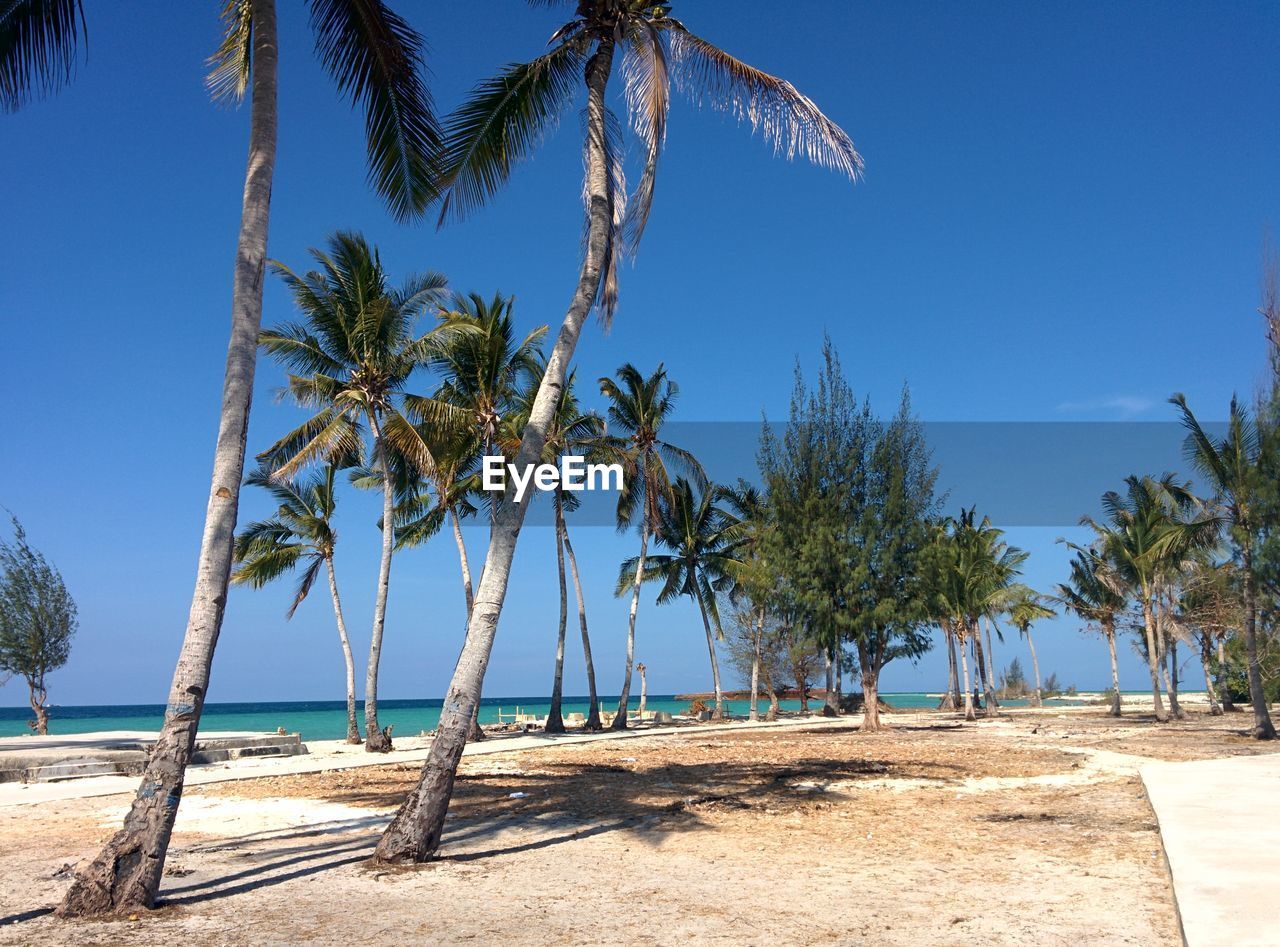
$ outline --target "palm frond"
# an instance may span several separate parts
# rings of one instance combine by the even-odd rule
[[[0,109],[10,113],[18,111],[24,104],[54,92],[71,79],[75,69],[76,51],[85,24],[81,0],[8,0],[0,5]]]
[[[647,20],[632,21],[631,40],[624,49],[623,70],[628,113],[632,126],[645,146],[645,162],[638,185],[629,200],[623,230],[625,244],[628,254],[634,255],[644,230],[652,204],[658,162],[665,140],[670,84],[665,52],[659,33]]]
[[[450,217],[459,220],[485,203],[508,179],[513,165],[527,157],[554,125],[580,82],[584,56],[579,43],[571,38],[532,62],[509,65],[496,76],[479,84],[468,99],[444,121],[445,140],[441,161],[444,194],[439,219],[440,224]]]
[[[862,174],[864,162],[846,133],[820,111],[816,105],[789,82],[748,65],[691,33],[677,21],[668,19],[666,25],[670,39],[671,62],[677,87],[699,105],[708,101],[713,108],[729,111],[740,121],[744,119],[773,146],[775,154],[785,154],[789,160],[798,155],[819,166],[835,170],[854,181]]]
[[[348,94],[353,104],[364,107],[367,146],[371,182],[376,192],[386,200],[394,216],[401,221],[417,218],[438,195],[438,159],[443,140],[423,74],[423,39],[412,27],[381,0],[309,0],[317,54],[342,93]]]
[[[235,103],[242,101],[247,90],[251,74],[252,50],[252,0],[227,0],[220,15],[223,22],[224,33],[223,40],[213,55],[206,61],[209,71],[206,77],[206,86],[214,100]]]

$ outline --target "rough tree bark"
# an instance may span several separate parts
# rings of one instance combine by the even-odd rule
[[[1157,722],[1168,722],[1169,717],[1164,708],[1160,690],[1159,651],[1156,634],[1154,613],[1149,595],[1144,593],[1142,603],[1145,640],[1147,647],[1147,656],[1153,696],[1153,709]]]
[[[584,656],[586,678],[588,687],[590,707],[587,715],[585,730],[594,732],[601,729],[598,695],[586,614],[584,596],[575,555],[569,537],[566,524],[563,534],[563,543],[568,559],[575,592]]]
[[[825,670],[825,689],[822,715],[826,717],[833,717],[838,716],[839,710],[836,700],[835,679],[835,664],[831,648],[826,648],[824,652]]]
[[[1199,646],[1202,670],[1205,679],[1206,691],[1209,700],[1211,716],[1218,716],[1224,713],[1219,703],[1211,671],[1211,651],[1212,645],[1211,634],[1207,632],[1200,632],[1199,637]]]
[[[1034,699],[1034,706],[1040,707],[1043,703],[1042,698],[1041,678],[1038,665],[1038,661],[1029,627],[1025,633],[1030,653],[1033,666],[1033,672],[1035,684]]]
[[[502,514],[493,532],[464,645],[444,701],[440,723],[417,786],[412,790],[379,841],[373,858],[384,863],[423,861],[433,856],[439,847],[458,766],[491,652],[528,497],[521,502],[504,503]],[[516,459],[521,468],[538,461],[583,323],[595,301],[612,223],[611,209],[607,191],[605,149],[605,93],[615,48],[611,40],[602,40],[587,66],[588,104],[587,189],[589,196],[589,231],[578,287],[549,358]]]
[[[695,596],[698,602],[706,636],[713,678],[713,683],[715,699],[715,710],[713,714],[713,719],[719,721],[724,719],[724,700],[714,638],[705,604],[700,596]]]
[[[1122,705],[1119,680],[1117,655],[1116,651],[1114,623],[1109,622],[1104,627],[1104,635],[1108,645],[1113,685],[1111,703],[1109,711],[1110,716],[1120,717],[1122,713]]]
[[[1267,740],[1276,738],[1276,731],[1270,717],[1262,682],[1257,649],[1257,599],[1251,546],[1247,541],[1243,546],[1243,585],[1245,610],[1244,633],[1248,666],[1247,670],[1252,708],[1254,713],[1254,726],[1251,732],[1256,739]]]
[[[40,736],[48,736],[48,721],[47,692],[44,687],[28,680],[29,692],[29,702],[34,715],[33,726],[34,732]]]
[[[333,559],[331,555],[325,557],[330,589],[345,665],[347,716],[347,744],[358,744],[362,742],[360,735],[356,711],[355,680],[355,671],[353,655],[349,640],[339,594]]]
[[[367,415],[374,442],[373,447],[382,479],[383,502],[381,552],[368,662],[366,670],[365,705],[365,747],[368,752],[386,753],[392,749],[391,727],[381,728],[377,716],[377,693],[381,650],[389,588],[389,581],[394,543],[394,497],[389,460],[376,411],[370,410]]]
[[[958,636],[960,660],[963,674],[963,703],[964,717],[966,721],[976,721],[976,714],[973,703],[968,664],[966,642],[963,636]]]
[[[66,917],[104,914],[152,906],[157,896],[169,842],[208,687],[211,663],[222,622],[230,573],[262,309],[262,295],[277,128],[276,88],[277,46],[274,0],[252,0],[253,54],[249,151],[233,282],[232,320],[212,478],[192,603],[161,730],[124,825],[73,882],[57,912]]]
[[[946,691],[939,702],[938,709],[954,712],[960,708],[959,683],[954,632],[948,623],[942,625],[943,632],[948,654],[948,682]]]
[[[869,732],[880,731],[882,727],[879,715],[878,698],[878,675],[880,670],[877,658],[863,642],[858,643],[858,652],[861,674],[863,701],[863,719],[861,730]]]
[[[555,664],[551,701],[544,729],[546,733],[565,733],[562,712],[564,659],[567,622],[567,587],[563,541],[564,533],[563,496],[558,488],[553,496],[555,522],[554,526],[560,602]]]

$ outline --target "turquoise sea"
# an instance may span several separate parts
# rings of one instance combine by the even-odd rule
[[[304,740],[342,739],[347,731],[344,701],[211,703],[205,706],[200,725],[201,731],[248,731],[273,732],[280,728],[301,734]],[[62,706],[51,706],[50,734],[80,733],[113,730],[158,731],[163,719],[164,705]],[[380,723],[394,726],[393,735],[410,736],[436,727],[443,701],[439,699],[417,700],[383,700],[379,702]],[[484,724],[498,723],[500,711],[509,720],[518,707],[522,713],[544,715],[550,707],[548,697],[486,697],[482,702],[480,721]],[[0,737],[30,733],[27,722],[32,716],[28,707],[0,708]],[[921,693],[881,694],[891,706],[904,709],[936,707],[937,698]],[[646,709],[682,713],[690,703],[670,695],[649,696]],[[562,710],[565,714],[588,711],[587,697],[565,698]],[[749,708],[748,700],[726,701],[729,713],[746,716]],[[781,701],[781,709],[788,711],[800,710],[799,700]],[[604,708],[616,708],[617,696],[600,698]],[[1017,706],[1025,701],[1006,701],[1004,705]],[[820,708],[820,701],[811,699],[811,707]],[[633,694],[632,710],[639,705]],[[761,700],[762,710],[768,702]]]

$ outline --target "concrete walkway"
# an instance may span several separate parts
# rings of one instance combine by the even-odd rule
[[[184,785],[194,786],[261,777],[304,774],[381,765],[421,764],[428,754],[432,737],[395,738],[395,750],[389,754],[370,754],[358,745],[353,746],[341,741],[307,741],[308,755],[279,758],[246,758],[224,763],[189,766]],[[483,742],[467,744],[464,757],[590,742],[664,736],[692,736],[754,728],[809,726],[853,727],[861,723],[861,715],[834,718],[814,716],[784,718],[774,722],[737,722],[656,727],[634,727],[628,730],[593,733],[492,735]],[[135,792],[139,784],[139,776],[102,776],[47,783],[0,782],[0,808]],[[69,735],[68,741],[86,742],[103,737],[99,735]],[[202,733],[203,738],[217,737],[217,732]],[[28,738],[14,738],[18,743]]]
[[[1275,902],[1280,891],[1280,829],[1275,818],[1275,806],[1280,797],[1280,754],[1176,763],[1154,762],[1139,769],[1157,818],[1169,864],[1186,943],[1191,947],[1264,947],[1280,943],[1280,923]]]

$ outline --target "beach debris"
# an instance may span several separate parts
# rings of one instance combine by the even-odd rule
[[[528,793],[518,791],[516,792],[509,793],[508,798],[515,799],[519,799],[528,798]]]
[[[73,873],[74,869],[74,864],[69,862],[63,864],[60,868],[51,873],[49,877],[51,880],[65,877]]]
[[[164,875],[170,877],[185,877],[195,872],[195,870],[179,864],[167,865],[164,871]]]
[[[621,762],[636,762],[638,758],[632,757],[624,757],[619,760]]]

